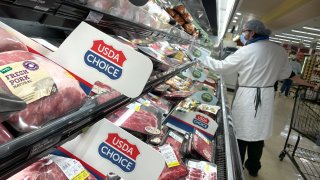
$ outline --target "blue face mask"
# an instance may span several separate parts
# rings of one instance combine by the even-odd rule
[[[240,36],[240,40],[244,46],[245,44],[246,46],[247,40],[245,38],[243,32]]]

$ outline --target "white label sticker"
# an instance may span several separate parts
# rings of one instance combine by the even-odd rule
[[[142,105],[146,106],[150,106],[151,102],[149,100],[145,100],[141,98],[140,97],[137,101],[141,103]]]
[[[57,165],[58,165],[60,169],[61,169],[68,179],[73,180],[83,180],[87,178],[90,174],[84,168],[81,164],[81,163],[73,159],[69,158],[62,157],[53,155],[50,155],[50,159]]]
[[[168,167],[170,168],[171,167],[179,166],[180,164],[175,154],[173,149],[170,145],[166,144],[166,145],[159,147],[160,152],[164,158],[166,162]]]
[[[171,131],[170,130],[169,135],[176,140],[181,143],[183,142],[183,138],[175,133]]]

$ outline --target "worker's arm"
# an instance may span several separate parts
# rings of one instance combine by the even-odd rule
[[[300,85],[306,86],[314,88],[318,87],[317,86],[309,83],[306,81],[302,79],[301,79],[299,75],[295,75],[295,76],[289,78],[292,80],[296,83]]]
[[[210,57],[205,58],[207,59],[201,60],[201,63],[208,67],[217,73],[222,74],[231,74],[235,72],[238,72],[241,67],[242,67],[243,57],[244,57],[242,53],[240,48],[239,50],[235,52],[236,53],[230,55],[224,60],[217,60]]]

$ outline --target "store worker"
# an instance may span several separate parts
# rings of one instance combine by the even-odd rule
[[[221,62],[208,57],[207,59],[201,62],[219,74],[231,74],[236,72],[239,74],[238,79],[239,86],[232,106],[232,116],[242,162],[251,176],[257,176],[258,172],[261,167],[260,160],[263,151],[264,141],[272,135],[273,119],[274,85],[276,81],[286,79],[294,75],[285,50],[277,44],[269,41],[270,30],[266,29],[263,23],[258,20],[250,20],[244,24],[242,32],[241,39],[245,46],[241,48]],[[248,154],[248,158],[244,164],[246,150]]]

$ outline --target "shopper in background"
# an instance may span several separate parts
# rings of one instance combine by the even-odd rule
[[[290,61],[292,68],[293,72],[298,76],[302,75],[301,74],[301,68],[302,70],[301,62],[303,62],[304,58],[304,54],[300,52],[296,56],[293,60],[290,60]],[[284,95],[287,97],[289,95],[289,91],[291,87],[293,81],[289,78],[284,80],[281,88],[280,93],[283,93],[284,91]]]
[[[264,144],[264,140],[268,139],[272,134],[273,119],[274,85],[277,80],[282,80],[290,77],[292,73],[292,69],[288,59],[287,54],[283,48],[276,44],[269,41],[270,30],[266,29],[263,23],[258,20],[249,20],[243,27],[241,40],[245,45],[233,54],[229,56],[224,60],[220,61],[209,58],[201,62],[217,72],[223,74],[229,74],[238,72],[238,76],[239,87],[236,93],[232,108],[233,121],[236,132],[236,136],[238,140],[238,144],[242,162],[252,176],[257,176],[258,172],[261,167],[260,161],[262,154]],[[248,158],[244,164],[245,152],[247,151]]]

